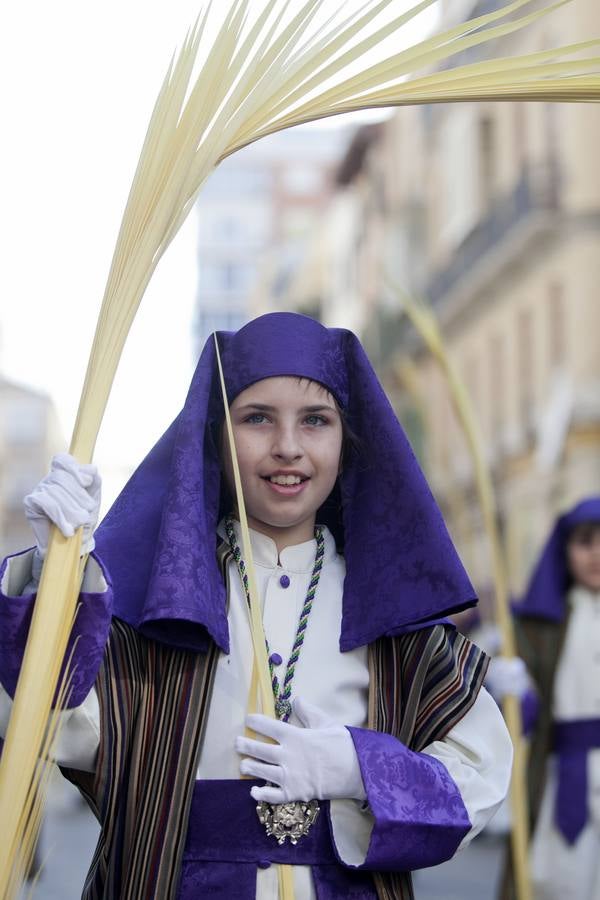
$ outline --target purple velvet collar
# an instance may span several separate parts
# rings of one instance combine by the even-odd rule
[[[340,649],[347,650],[368,643],[383,635],[397,633],[474,605],[475,594],[449,536],[440,513],[404,433],[356,336],[347,330],[326,328],[309,317],[288,313],[272,313],[256,319],[236,333],[218,333],[229,400],[251,384],[266,377],[281,375],[305,376],[325,385],[336,396],[361,447],[346,460],[338,485],[316,518],[329,526],[346,561]],[[226,652],[229,646],[224,585],[216,558],[216,527],[224,508],[216,435],[223,415],[216,369],[213,337],[205,345],[181,413],[138,468],[110,510],[96,534],[97,550],[111,574],[115,592],[115,614],[147,635],[170,644],[201,650],[207,646],[207,633]]]
[[[572,582],[567,567],[566,546],[569,535],[577,525],[594,522],[600,523],[600,495],[584,499],[572,509],[557,519],[534,570],[525,595],[521,602],[515,605],[514,610],[517,615],[535,617],[557,622],[562,621],[566,613],[566,594]]]

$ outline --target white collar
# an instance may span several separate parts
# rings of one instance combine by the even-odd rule
[[[277,547],[273,539],[253,529],[249,529],[252,552],[255,565],[273,570],[279,566],[286,571],[299,574],[311,573],[314,567],[316,550],[316,540],[314,539],[284,548],[278,556]],[[337,552],[333,536],[326,526],[322,526],[325,544],[324,553],[324,564],[335,558]],[[233,526],[240,550],[242,546],[241,535],[241,529],[238,521],[234,519]],[[218,525],[217,532],[221,538],[226,539],[224,519]]]

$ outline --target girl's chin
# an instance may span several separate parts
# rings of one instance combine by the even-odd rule
[[[293,515],[287,514],[283,511],[261,510],[248,513],[251,527],[256,527],[258,531],[262,528],[282,530],[296,529],[306,525],[307,528],[314,528],[315,515]]]

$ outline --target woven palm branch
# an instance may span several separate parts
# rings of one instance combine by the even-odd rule
[[[562,0],[538,10],[533,0],[518,0],[387,56],[384,47],[390,36],[399,45],[403,26],[436,1],[426,0],[393,17],[394,0],[370,0],[350,15],[339,0],[337,12],[323,25],[316,26],[321,0],[306,0],[292,16],[289,0],[231,0],[204,10],[169,66],[155,104],[119,232],[91,352],[70,448],[81,463],[90,461],[123,347],[142,297],[156,267],[192,207],[203,184],[220,160],[263,136],[305,122],[364,108],[419,103],[498,99],[590,101],[600,99],[600,57],[579,58],[581,53],[599,48],[600,40],[590,40],[563,48],[517,58],[493,60],[416,76],[472,47],[508,36],[571,0]],[[53,696],[73,619],[80,578],[80,536],[66,540],[54,529],[44,569],[0,769],[0,898],[12,898],[25,866],[40,807],[39,759],[43,757]],[[209,18],[220,16],[216,37],[209,37]],[[387,12],[391,20],[373,28],[376,17]],[[193,78],[197,57],[202,62]]]
[[[447,349],[435,314],[425,302],[410,296],[395,284],[390,283],[390,287],[404,312],[441,370],[472,460],[476,485],[483,517],[485,531],[490,546],[495,602],[495,617],[500,633],[502,654],[508,658],[516,655],[516,643],[509,603],[507,568],[497,521],[497,508],[492,480],[485,458],[484,443],[475,411],[465,386]],[[512,848],[517,896],[518,900],[530,900],[531,894],[528,871],[528,825],[527,794],[525,786],[526,754],[523,742],[520,705],[517,696],[507,696],[503,703],[503,710],[514,748],[513,770],[511,782]]]

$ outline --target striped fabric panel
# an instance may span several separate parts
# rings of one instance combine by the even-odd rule
[[[482,686],[489,662],[487,655],[463,635],[450,628],[437,646],[423,687],[423,696],[416,722],[413,740],[415,749],[422,749],[433,741],[442,739],[462,718],[473,705]]]
[[[197,764],[203,718],[207,708],[209,691],[202,691],[205,658],[191,653],[175,652],[161,645],[150,643],[148,672],[152,674],[144,688],[149,697],[141,705],[145,713],[139,723],[139,754],[133,749],[136,764],[130,767],[135,779],[130,779],[129,788],[133,801],[128,803],[127,837],[134,836],[126,884],[121,886],[121,897],[133,900],[142,897],[172,898],[176,893]],[[144,895],[138,890],[141,884],[146,884]],[[192,697],[201,701],[192,703]]]
[[[93,795],[101,801],[98,811],[102,832],[83,891],[82,900],[100,900],[107,897],[127,900],[174,900],[177,890],[202,731],[207,712],[217,652],[214,646],[206,656],[173,649],[145,639],[123,622],[114,619],[105,659],[97,684],[103,734]],[[84,789],[79,776],[78,787]]]
[[[488,660],[484,653],[455,630],[438,625],[405,635],[380,639],[370,646],[369,661],[370,674],[369,727],[393,735],[413,750],[419,751],[433,741],[442,739],[472,706],[479,692],[487,667]],[[379,900],[414,900],[410,873],[376,873],[374,879]]]
[[[488,662],[486,655],[465,637],[452,629],[439,625],[399,637],[378,639],[370,648],[370,678],[371,690],[369,714],[369,727],[394,735],[412,749],[419,750],[434,740],[442,739],[473,705],[482,684]]]

